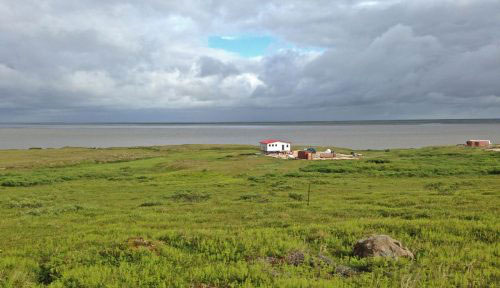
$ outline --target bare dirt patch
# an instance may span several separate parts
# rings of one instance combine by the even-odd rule
[[[140,237],[132,237],[127,240],[127,242],[128,246],[134,249],[144,248],[152,252],[156,252],[157,250],[157,245],[151,241],[145,240],[144,238]]]
[[[335,157],[329,158],[314,157],[310,160],[315,161],[338,160],[356,160],[360,159],[362,155],[360,154],[356,154],[356,156],[352,155],[337,153],[336,152]],[[289,159],[306,160],[304,159],[300,159],[296,157],[291,154],[281,153],[274,153],[272,154],[266,154],[266,156],[279,159]]]

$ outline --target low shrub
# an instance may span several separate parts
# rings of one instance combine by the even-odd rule
[[[431,190],[437,191],[439,195],[449,195],[453,194],[457,191],[461,184],[457,183],[449,184],[445,184],[442,182],[436,182],[434,183],[429,183],[424,186],[426,189]]]
[[[189,202],[200,202],[208,200],[210,197],[210,195],[206,194],[191,192],[178,192],[170,197],[171,200],[172,199],[176,201]]]
[[[490,170],[489,169],[488,174],[493,175],[500,175],[500,168],[495,168]]]
[[[350,167],[328,167],[324,166],[310,165],[299,169],[301,170],[299,171],[308,172],[330,173],[336,173],[343,174],[354,173],[357,171],[356,170]]]
[[[156,206],[160,206],[163,204],[160,202],[145,202],[143,203],[142,203],[138,206],[141,207],[149,207]]]
[[[262,183],[266,181],[262,178],[254,176],[249,176],[247,179],[250,181],[258,183]]]
[[[249,201],[260,202],[260,203],[267,202],[270,200],[262,195],[258,194],[244,194],[239,197],[239,200]]]
[[[289,198],[299,201],[302,201],[303,199],[303,195],[298,193],[291,192],[288,194]]]
[[[390,163],[392,161],[385,159],[370,159],[365,162],[371,163],[380,164]]]
[[[290,172],[292,173],[288,173],[284,174],[284,177],[297,178],[302,177],[304,176],[297,172]]]
[[[43,206],[44,205],[40,202],[32,200],[23,200],[21,201],[10,201],[7,205],[8,208],[39,208]]]

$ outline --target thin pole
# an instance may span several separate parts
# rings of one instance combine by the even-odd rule
[[[309,183],[308,187],[307,202],[307,206],[309,206],[310,201],[310,197],[311,183]]]

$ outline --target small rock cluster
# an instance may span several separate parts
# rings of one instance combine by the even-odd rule
[[[269,256],[271,257],[266,257],[264,260],[272,265],[278,265],[285,264],[297,266],[301,265],[304,261],[305,260],[305,256],[303,252],[299,251],[293,251],[283,257],[275,257]]]

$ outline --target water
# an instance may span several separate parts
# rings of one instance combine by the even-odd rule
[[[277,138],[287,140],[293,144],[347,147],[358,149],[413,148],[426,146],[463,144],[467,139],[488,139],[495,143],[500,143],[500,119],[495,120],[438,120],[330,122],[278,123],[174,124],[0,124],[0,149],[24,149],[32,147],[52,148],[68,146],[91,147],[144,146],[178,144],[248,144],[257,145],[259,140],[267,138]]]

